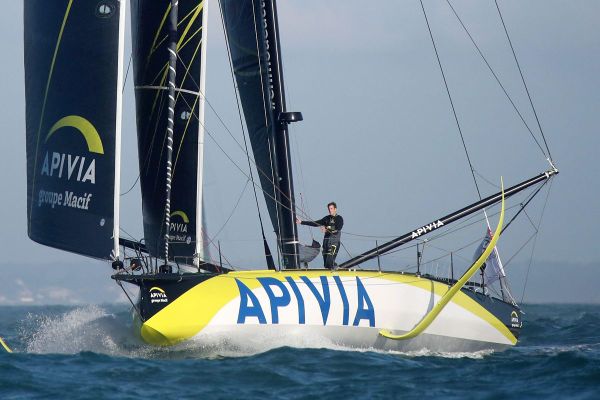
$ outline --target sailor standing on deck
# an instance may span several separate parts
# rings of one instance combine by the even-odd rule
[[[327,205],[329,213],[330,214],[317,221],[303,221],[296,217],[296,223],[309,226],[320,227],[322,232],[324,232],[323,251],[324,267],[330,269],[335,269],[335,259],[338,253],[340,244],[341,230],[343,226],[343,220],[342,216],[337,214],[337,206],[335,202],[331,202]]]

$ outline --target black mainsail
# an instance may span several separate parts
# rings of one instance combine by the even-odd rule
[[[293,119],[287,118],[279,42],[276,7],[274,0],[253,1],[249,0],[220,0],[222,12],[232,64],[257,169],[270,218],[279,242],[283,257],[284,268],[298,268],[298,248],[293,185],[287,126]]]
[[[119,222],[119,159],[122,62],[124,7],[116,0],[90,1],[54,0],[51,7],[46,0],[25,0],[24,5],[24,52],[26,92],[26,113],[28,233],[32,240],[53,247],[96,258],[109,259],[118,258]]]
[[[202,135],[204,106],[204,70],[206,2],[195,0],[179,0],[178,7],[172,8],[170,1],[137,0],[132,2],[133,57],[137,115],[138,144],[145,241],[147,249],[152,256],[164,258],[166,245],[168,248],[168,258],[188,264],[197,259],[196,255],[203,259],[202,212]],[[173,92],[174,100],[169,97],[169,73],[177,70]],[[176,57],[170,69],[170,46],[174,43]],[[170,123],[169,100],[174,104],[174,118]],[[170,209],[167,217],[169,224],[166,233],[165,208]],[[170,18],[176,27],[176,31],[170,28]],[[172,144],[168,132],[172,125]],[[165,243],[166,234],[170,239]],[[168,180],[171,188],[166,187]]]

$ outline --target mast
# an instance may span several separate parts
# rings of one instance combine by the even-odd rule
[[[348,269],[379,256],[437,229],[448,224],[456,221],[501,201],[503,192],[499,192],[461,209],[436,220],[427,225],[418,228],[361,254],[341,264],[339,268]],[[554,175],[558,173],[558,169],[552,169],[538,175],[511,187],[504,191],[504,198],[507,198],[524,190],[538,183],[548,180]]]
[[[289,144],[288,123],[296,120],[293,115],[290,119],[288,115],[297,113],[287,113],[286,106],[277,13],[276,0],[263,0],[264,15],[267,38],[267,49],[269,56],[269,63],[268,67],[271,77],[271,105],[275,119],[274,135],[272,139],[274,155],[275,186],[279,188],[276,192],[278,221],[279,227],[278,238],[283,257],[283,267],[293,269],[299,268],[298,232],[295,222],[296,216],[290,148]]]
[[[114,215],[113,248],[113,256],[114,260],[118,260],[120,256],[120,245],[119,241],[120,233],[120,185],[121,151],[121,144],[123,96],[123,75],[124,53],[125,33],[126,1],[121,1],[119,7],[119,28],[117,84],[116,108],[115,137],[115,165],[114,198]]]
[[[166,174],[165,218],[165,251],[164,255],[165,263],[168,263],[169,255],[170,221],[171,207],[170,209],[172,174],[172,161],[174,129],[175,108],[176,98],[175,100],[177,51],[177,31],[178,9],[178,0],[171,0],[171,9],[169,17],[169,45],[168,49],[169,53],[168,90],[168,111],[167,134]]]
[[[196,214],[196,243],[194,259],[194,263],[197,267],[201,261],[205,260],[204,247],[203,210],[203,172],[204,144],[205,128],[204,124],[205,118],[205,95],[206,73],[207,26],[208,6],[208,0],[203,1],[202,19],[201,60],[199,90],[199,107],[198,148],[197,179]]]

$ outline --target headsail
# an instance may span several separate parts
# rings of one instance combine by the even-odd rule
[[[490,285],[494,283],[502,278],[506,276],[496,248],[494,248],[491,252],[484,265],[485,283]],[[488,227],[487,233],[482,241],[476,250],[473,259],[475,260],[481,256],[486,249],[490,242],[492,233]]]
[[[274,1],[222,0],[221,4],[223,17],[231,59],[256,165],[270,218],[282,250],[284,267],[298,268],[297,229],[295,225],[295,211],[293,185],[287,133],[287,124],[295,119],[286,120],[281,118],[285,112],[285,99],[281,69],[276,11]]]
[[[118,257],[118,183],[118,150],[120,139],[120,104],[122,72],[119,64],[122,59],[124,9],[117,0],[90,1],[54,0],[51,7],[45,0],[25,0],[24,5],[24,44],[25,58],[28,207],[28,234],[32,240],[53,247],[93,257],[108,259]]]
[[[497,247],[494,247],[483,265],[484,283],[489,286],[497,282],[499,282],[502,297],[504,301],[516,303],[512,295],[506,279],[506,274],[501,260],[498,251]],[[478,259],[486,250],[491,240],[492,232],[488,225],[486,234],[474,254],[473,260]]]
[[[202,253],[202,222],[198,218],[202,211],[201,193],[197,190],[201,187],[201,130],[203,126],[203,58],[205,31],[203,24],[205,20],[205,1],[191,0],[178,1],[176,99],[173,137],[172,170],[172,181],[170,197],[169,257],[191,265],[195,253]],[[133,3],[132,12],[133,58],[136,92],[138,142],[145,242],[151,256],[163,257],[165,229],[164,218],[166,199],[165,191],[167,168],[166,156],[167,146],[167,121],[169,53],[169,28],[168,19],[171,9],[169,1],[141,0]]]

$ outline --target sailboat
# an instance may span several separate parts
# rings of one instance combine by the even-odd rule
[[[219,4],[234,78],[253,156],[248,152],[248,175],[254,188],[263,195],[277,242],[273,253],[260,223],[265,261],[262,269],[236,270],[210,258],[203,216],[203,177],[207,0],[131,0],[133,66],[144,240],[136,241],[121,237],[120,210],[121,121],[123,110],[124,57],[126,0],[54,0],[51,6],[41,0],[24,0],[27,127],[28,235],[32,240],[51,247],[110,262],[116,272],[112,276],[118,285],[131,284],[140,288],[138,298],[130,298],[137,333],[150,345],[169,346],[189,340],[259,338],[274,332],[283,337],[318,335],[344,347],[407,350],[473,351],[505,348],[516,345],[522,325],[522,312],[510,293],[496,246],[504,227],[505,201],[522,191],[539,189],[559,172],[553,165],[546,171],[428,222],[341,263],[336,269],[308,269],[307,264],[317,254],[318,246],[303,246],[299,240],[295,221],[297,215],[288,131],[289,125],[302,120],[302,113],[287,111],[281,60],[281,46],[275,0],[220,0]],[[485,237],[473,261],[459,277],[380,269],[379,257],[443,230],[455,222],[498,206],[496,228],[485,223]],[[495,297],[487,288],[495,281],[501,284],[501,294]],[[487,283],[474,281],[477,271],[486,271]]]

